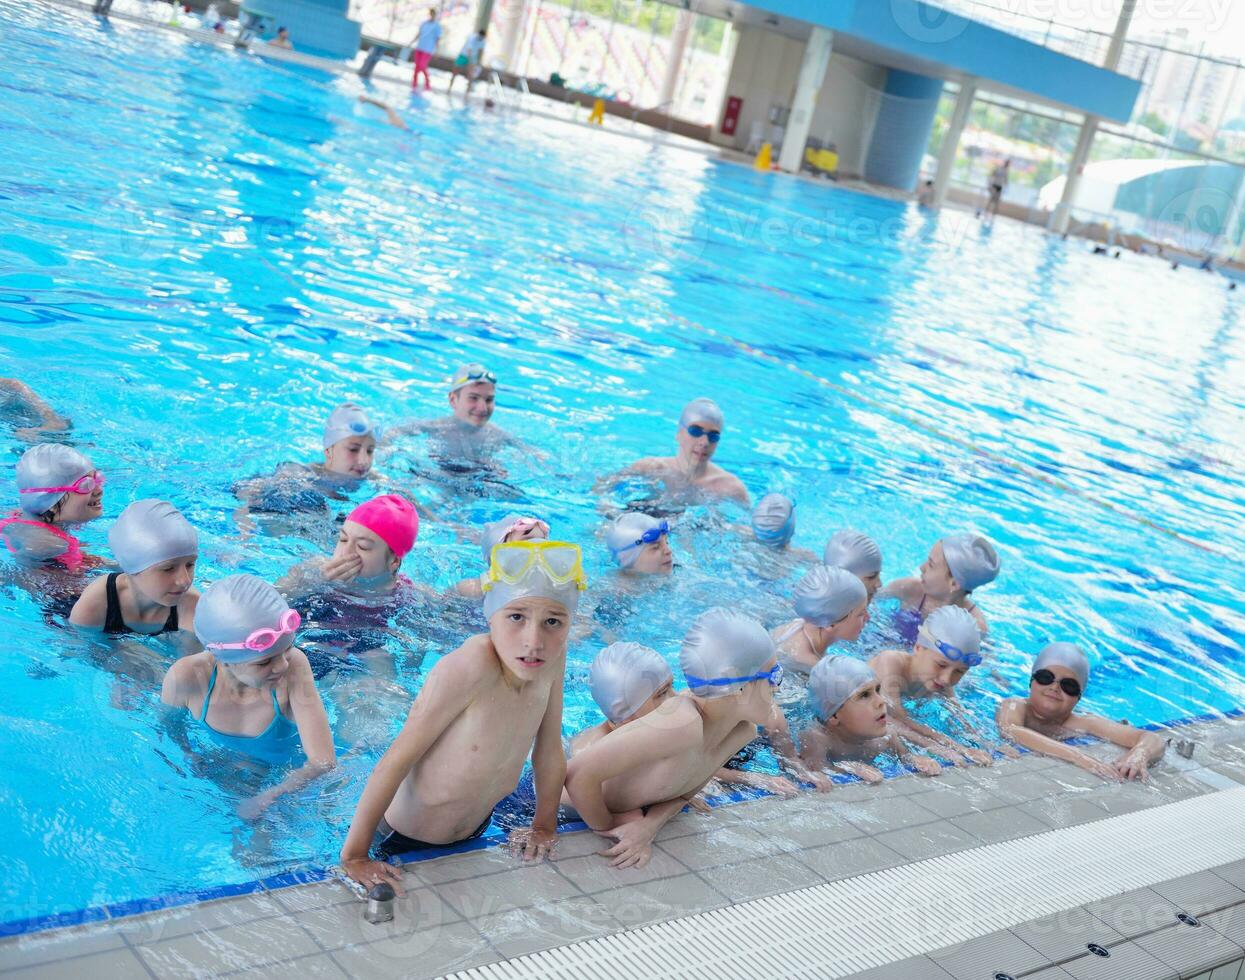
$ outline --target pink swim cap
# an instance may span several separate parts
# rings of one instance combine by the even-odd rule
[[[382,539],[400,560],[412,549],[417,537],[419,524],[418,514],[412,503],[400,496],[390,494],[377,497],[358,506],[349,515],[347,519],[368,529]]]

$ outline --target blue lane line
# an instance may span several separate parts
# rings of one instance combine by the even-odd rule
[[[148,912],[191,905],[213,900],[282,889],[294,886],[331,880],[333,876],[328,868],[309,866],[291,870],[256,880],[191,891],[173,893],[0,923],[0,938],[21,936],[84,924],[130,917]],[[493,825],[483,836],[473,840],[440,848],[430,848],[400,856],[404,865],[499,846],[505,843],[506,833]],[[1184,727],[1203,722],[1245,717],[1245,707],[1225,712],[1213,712],[1162,723],[1152,723],[1141,727],[1152,731]],[[769,797],[775,795],[758,788],[745,788],[715,797],[707,802],[710,807],[716,808]],[[581,820],[559,823],[559,832],[570,832],[590,829]],[[860,782],[856,777],[837,773],[831,778],[837,784]],[[1082,745],[1095,743],[1097,739],[1085,737],[1069,740],[1068,744]],[[899,767],[885,779],[908,774],[909,770]],[[1033,754],[1027,749],[1018,749],[1023,754]]]

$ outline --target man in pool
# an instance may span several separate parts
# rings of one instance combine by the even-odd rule
[[[1075,714],[1074,710],[1088,686],[1089,662],[1080,647],[1072,643],[1056,642],[1045,647],[1034,661],[1027,698],[1012,698],[1002,701],[996,710],[996,723],[1004,737],[1030,750],[1069,762],[1107,780],[1147,780],[1149,768],[1163,756],[1166,743],[1156,734],[1089,713]],[[1072,738],[1090,735],[1124,748],[1126,752],[1113,763],[1104,762],[1065,743]]]
[[[707,496],[733,499],[747,507],[751,506],[749,495],[743,483],[735,476],[711,461],[721,439],[724,427],[723,411],[712,400],[702,397],[690,401],[682,411],[676,435],[678,453],[672,457],[645,457],[620,472],[602,478],[597,485],[597,492],[605,492],[624,479],[635,475],[656,477],[662,480],[669,495],[685,495],[691,489]]]
[[[960,744],[949,736],[911,718],[904,704],[905,700],[922,700],[936,696],[949,702],[969,728],[954,690],[970,668],[981,663],[981,633],[972,615],[958,606],[943,606],[932,612],[920,627],[916,641],[911,651],[883,650],[870,660],[869,665],[879,680],[891,717],[904,737],[952,763],[971,762],[981,765],[993,764],[990,752]]]
[[[481,836],[488,828],[494,806],[517,786],[530,753],[537,797],[533,826],[512,832],[511,847],[526,860],[546,857],[556,840],[558,806],[567,766],[560,737],[567,637],[582,589],[586,588],[579,547],[565,542],[519,541],[499,545],[493,552],[482,603],[490,632],[472,637],[432,668],[396,740],[377,764],[360,799],[340,858],[343,871],[366,888],[385,880],[400,888],[400,871],[383,859],[409,851],[444,846]]]
[[[732,756],[757,736],[757,726],[769,719],[774,691],[782,677],[772,640],[759,622],[738,612],[716,607],[698,617],[684,640],[679,660],[690,690],[667,699],[647,715],[616,729],[574,755],[567,766],[566,789],[571,802],[589,827],[618,844],[609,853],[616,867],[639,867],[648,862],[655,833],[706,785]]]

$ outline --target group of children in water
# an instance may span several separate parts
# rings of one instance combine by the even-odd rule
[[[972,594],[999,575],[1000,559],[988,539],[972,533],[948,535],[934,544],[918,576],[882,583],[882,551],[871,536],[845,528],[829,536],[822,555],[796,554],[810,566],[793,589],[791,620],[769,627],[735,608],[711,608],[695,618],[678,651],[682,692],[666,659],[648,647],[620,640],[600,651],[589,670],[589,689],[605,720],[564,742],[562,722],[567,645],[587,587],[580,545],[558,539],[548,522],[533,514],[514,514],[483,528],[483,572],[458,581],[452,592],[481,602],[488,631],[470,637],[429,671],[402,728],[367,780],[341,853],[342,870],[362,885],[401,881],[391,857],[482,836],[498,803],[515,791],[530,757],[536,808],[530,825],[511,833],[511,846],[526,859],[542,858],[553,847],[560,817],[575,816],[613,843],[605,854],[618,868],[643,865],[659,828],[699,797],[714,778],[789,795],[799,781],[829,791],[833,772],[880,782],[879,757],[890,756],[922,775],[937,775],[944,763],[989,765],[995,748],[961,709],[956,736],[916,720],[909,706],[936,698],[957,709],[956,685],[982,661],[987,622]],[[256,818],[274,801],[335,767],[337,749],[317,683],[335,664],[315,665],[296,643],[302,617],[295,607],[310,583],[364,600],[399,597],[412,585],[399,571],[419,535],[420,509],[400,492],[376,496],[347,513],[331,554],[298,567],[276,586],[250,574],[230,575],[196,591],[197,532],[170,502],[146,498],[126,506],[107,533],[115,566],[81,586],[84,573],[105,563],[83,550],[72,529],[102,516],[105,477],[81,452],[61,442],[39,442],[24,452],[16,468],[19,509],[0,521],[0,535],[20,565],[49,567],[80,582],[68,621],[81,629],[112,634],[178,634],[189,650],[166,669],[160,698],[187,713],[224,748],[280,763],[304,755],[306,762],[242,808]],[[1075,710],[1089,683],[1089,659],[1075,643],[1054,642],[1041,649],[1030,672],[1028,696],[1002,701],[995,717],[1003,738],[1113,779],[1144,778],[1165,747],[1155,734]],[[363,410],[349,403],[332,412],[325,426],[323,463],[282,465],[273,475],[239,484],[240,518],[330,507],[368,478],[380,433]],[[633,474],[657,478],[671,500],[727,498],[751,506],[744,483],[712,461],[725,429],[719,406],[699,397],[687,405],[678,421],[675,456],[645,458],[598,485],[604,489]],[[498,378],[475,363],[456,373],[449,394],[452,415],[420,426],[449,454],[470,461],[514,440],[491,423]],[[630,510],[611,520],[602,537],[621,573],[627,577],[671,575],[670,520]],[[880,650],[867,660],[832,648],[858,639],[878,597],[898,599],[901,648]],[[759,547],[793,553],[794,502],[770,493],[753,509],[750,533]],[[769,776],[736,768],[731,761],[763,732],[787,776]],[[1105,763],[1067,743],[1080,734],[1098,736],[1127,750],[1115,763]],[[50,429],[49,412],[29,389],[0,385]],[[812,715],[791,710],[791,690],[800,691]]]

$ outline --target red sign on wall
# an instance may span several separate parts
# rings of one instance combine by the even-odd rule
[[[727,100],[723,120],[721,126],[721,132],[725,135],[735,135],[743,103],[742,99],[738,97],[729,97]]]

